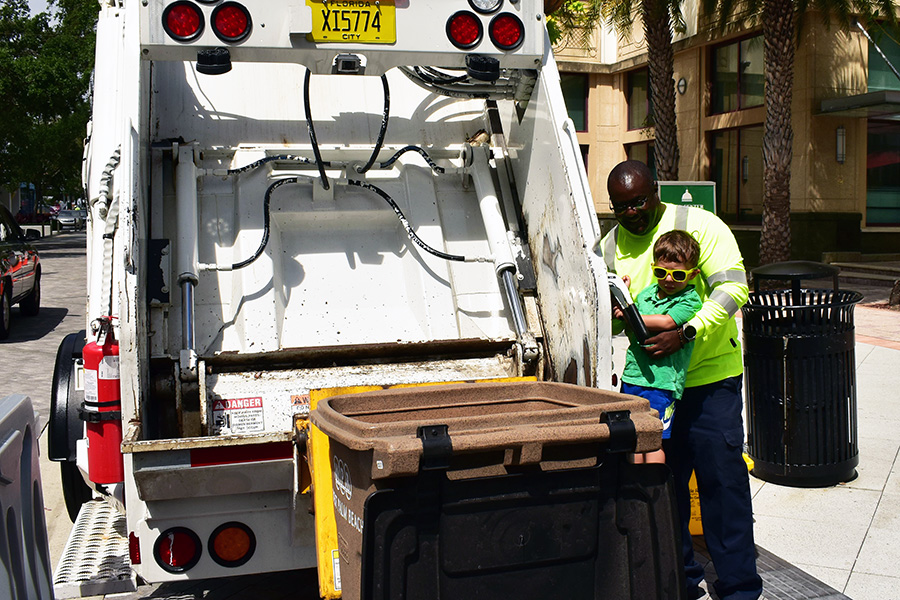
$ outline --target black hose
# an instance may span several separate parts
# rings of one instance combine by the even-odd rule
[[[470,81],[468,75],[454,76],[449,75],[428,67],[422,68],[414,65],[413,69],[421,78],[429,83],[436,84],[450,84]]]
[[[372,166],[377,158],[383,144],[386,134],[388,123],[390,107],[390,95],[388,82],[385,74],[381,74],[381,79],[383,87],[384,97],[384,106],[380,131],[373,151],[366,165],[361,169],[357,168],[357,172],[361,174],[367,172]]]
[[[349,180],[347,184],[367,189],[374,192],[384,199],[392,208],[406,231],[409,238],[420,247],[427,252],[437,257],[447,260],[465,262],[467,257],[456,255],[451,255],[435,249],[431,247],[418,237],[411,227],[408,221],[398,205],[385,191],[369,183],[356,180]]]
[[[272,192],[277,188],[285,184],[298,182],[298,178],[293,177],[278,180],[269,186],[265,194],[263,207],[264,211],[264,227],[263,236],[259,246],[255,253],[249,258],[237,263],[235,263],[231,266],[231,270],[238,270],[251,264],[260,257],[267,245],[270,233],[270,201]]]
[[[403,154],[407,152],[414,151],[420,154],[428,164],[436,173],[442,174],[446,171],[444,168],[437,165],[429,156],[424,149],[418,146],[410,145],[399,150],[388,160],[379,164],[380,168],[388,168]]]
[[[308,68],[305,75],[303,94],[304,98],[306,122],[311,143],[323,188],[326,190],[330,189],[330,184],[326,175],[324,165],[319,150],[312,118],[310,105],[309,94],[311,72]]]
[[[297,161],[306,164],[310,164],[311,162],[308,158],[300,156],[290,155],[278,155],[265,157],[242,167],[227,170],[227,174],[230,175],[239,174],[256,168],[271,161]]]

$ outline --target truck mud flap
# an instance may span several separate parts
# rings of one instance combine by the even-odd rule
[[[682,598],[683,577],[681,565],[680,536],[669,469],[663,465],[632,465],[622,456],[616,456],[595,467],[545,472],[536,469],[499,477],[451,480],[441,473],[439,478],[402,478],[390,489],[378,490],[367,499],[364,516],[362,582],[363,600],[392,600],[435,597],[453,599],[543,598],[641,600]]]

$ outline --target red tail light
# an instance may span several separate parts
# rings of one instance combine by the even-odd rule
[[[129,557],[132,565],[142,564],[141,563],[140,542],[138,536],[133,532],[129,532]]]
[[[154,555],[157,562],[164,570],[174,573],[184,572],[196,565],[200,558],[202,550],[200,539],[193,531],[182,527],[174,527],[165,531],[158,537],[154,546]]]
[[[513,50],[519,47],[524,40],[524,26],[520,19],[514,15],[507,13],[496,16],[489,25],[489,34],[492,41],[497,47],[503,50]]]
[[[256,543],[255,536],[250,528],[242,523],[236,522],[230,522],[217,527],[210,536],[208,547],[211,556],[216,563],[226,567],[237,567],[246,563],[252,556],[255,550]]]
[[[244,39],[249,35],[251,28],[251,19],[248,10],[242,5],[235,2],[225,2],[217,7],[212,14],[212,24],[214,32],[219,39],[226,42],[233,43],[238,42]]]
[[[474,14],[467,11],[458,11],[447,21],[446,30],[449,39],[457,48],[464,49],[469,49],[474,47],[481,41],[483,34],[483,29],[480,21]]]
[[[190,2],[182,0],[169,5],[164,11],[162,16],[164,31],[175,40],[185,42],[194,40],[201,35],[204,25],[204,17],[198,6]]]

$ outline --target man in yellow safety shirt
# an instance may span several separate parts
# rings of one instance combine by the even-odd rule
[[[652,274],[652,249],[657,237],[671,230],[687,230],[699,243],[701,252],[698,264],[701,276],[694,279],[695,288],[703,301],[702,308],[684,326],[648,338],[645,348],[651,358],[669,355],[691,340],[696,340],[688,369],[683,397],[677,402],[671,437],[664,446],[667,463],[673,471],[681,528],[688,600],[709,597],[702,585],[704,571],[694,558],[692,539],[689,531],[690,509],[689,481],[692,471],[696,472],[705,540],[717,573],[716,592],[721,600],[757,600],[762,593],[762,581],[757,572],[749,479],[743,456],[742,391],[742,362],[735,315],[749,297],[743,260],[732,232],[716,215],[698,208],[661,204],[656,183],[647,165],[637,161],[623,161],[612,170],[607,181],[610,204],[618,223],[602,240],[600,246],[609,271],[630,276],[633,296],[655,281]]]

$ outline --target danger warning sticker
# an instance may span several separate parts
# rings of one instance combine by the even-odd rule
[[[260,396],[251,398],[221,399],[214,400],[212,409],[213,413],[213,435],[226,434],[255,433],[264,432],[264,413],[263,400]]]

